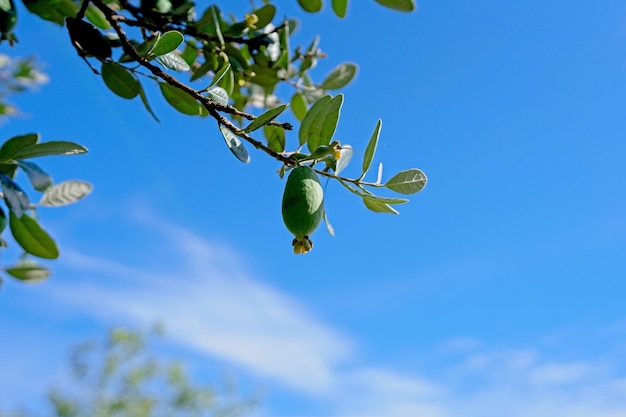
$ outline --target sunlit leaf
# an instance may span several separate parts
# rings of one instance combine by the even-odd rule
[[[248,125],[244,130],[244,132],[248,133],[253,131],[267,124],[273,120],[285,110],[289,105],[287,104],[282,104],[271,109],[267,111],[259,116]]]
[[[250,156],[242,142],[234,133],[224,126],[220,126],[220,130],[228,147],[235,156],[241,161],[247,164],[250,160]]]
[[[363,202],[366,207],[370,210],[376,212],[382,213],[399,214],[399,212],[392,207],[387,204],[377,201],[371,199],[363,198]]]
[[[326,96],[321,98],[313,104],[302,121],[299,132],[299,139],[301,144],[307,143],[309,150],[314,151],[318,146],[329,144],[334,134],[339,119],[341,107],[343,103],[343,95],[339,94],[333,98]]]
[[[157,57],[156,61],[160,63],[164,66],[173,70],[181,72],[185,72],[190,70],[191,68],[183,58],[175,52],[171,52]]]
[[[379,139],[380,132],[382,125],[382,120],[378,119],[377,123],[373,133],[367,145],[365,150],[362,168],[362,173],[360,179],[364,178],[371,165],[373,158],[374,157]]]
[[[291,109],[295,116],[299,121],[302,121],[306,115],[307,111],[308,104],[306,99],[304,95],[300,92],[296,92],[291,99]]]
[[[231,67],[230,63],[228,63],[218,70],[210,84],[209,87],[211,87],[219,83],[226,74],[230,69]]]
[[[105,16],[104,13],[92,4],[89,4],[85,12],[85,16],[92,24],[101,29],[106,30],[110,28],[110,25]]]
[[[333,69],[327,76],[319,87],[325,90],[335,90],[340,89],[344,87],[351,82],[356,74],[358,68],[356,64],[350,63],[343,63]]]
[[[184,37],[182,33],[173,30],[162,34],[158,39],[154,47],[151,52],[152,55],[159,56],[165,55],[176,50],[184,41]]]
[[[4,269],[6,273],[17,279],[24,281],[34,282],[43,280],[47,278],[51,275],[51,270],[31,260],[23,260],[13,266]]]
[[[216,86],[217,87],[212,87],[208,92],[212,100],[220,104],[225,106],[228,105],[229,100],[229,96],[227,92],[224,88]]]
[[[7,160],[12,159],[15,154],[21,149],[29,147],[38,143],[40,138],[39,134],[35,133],[23,135],[13,137],[4,142],[4,143],[0,148],[0,160]]]
[[[18,164],[27,175],[30,181],[34,188],[38,191],[44,191],[51,186],[52,186],[53,182],[52,178],[36,164],[28,161],[19,161]]]
[[[93,186],[88,182],[76,180],[70,180],[68,181],[64,181],[49,188],[45,191],[39,202],[39,205],[51,207],[56,207],[63,206],[77,202],[89,194],[93,190]]]
[[[427,177],[420,169],[409,169],[401,172],[392,177],[384,186],[389,189],[402,194],[413,194],[422,190],[425,186],[427,182]]]
[[[139,82],[135,76],[126,68],[113,62],[104,62],[102,66],[102,70],[101,72],[103,80],[108,88],[117,95],[123,98],[130,99],[134,98],[139,94],[140,88]]]
[[[56,243],[41,227],[38,222],[27,214],[23,214],[19,217],[10,211],[9,223],[12,234],[17,243],[28,253],[46,259],[57,259],[59,252]]]

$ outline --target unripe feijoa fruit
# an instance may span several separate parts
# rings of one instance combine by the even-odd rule
[[[318,226],[324,214],[323,195],[323,190],[318,177],[311,167],[305,166],[298,166],[293,169],[288,177],[285,187],[282,204],[282,209],[283,219],[287,229],[296,236],[292,243],[296,254],[307,253],[312,247],[312,243],[309,236]]]

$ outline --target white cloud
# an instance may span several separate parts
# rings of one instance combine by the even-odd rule
[[[52,295],[61,303],[109,322],[111,318],[131,320],[144,324],[164,323],[170,337],[179,343],[215,358],[230,361],[249,371],[327,404],[339,415],[369,415],[439,417],[552,417],[626,417],[626,379],[617,365],[597,359],[584,358],[568,361],[549,356],[538,349],[491,349],[487,342],[469,338],[453,338],[443,342],[433,355],[447,360],[436,369],[424,372],[392,370],[389,363],[381,365],[359,362],[353,340],[317,318],[302,305],[287,294],[262,282],[258,276],[248,270],[242,258],[235,252],[202,239],[186,230],[148,219],[151,230],[162,236],[172,250],[167,259],[155,260],[154,265],[146,269],[66,251],[64,262],[80,273],[89,272],[89,278],[66,288],[55,285]]]

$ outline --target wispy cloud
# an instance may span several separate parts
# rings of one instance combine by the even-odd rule
[[[326,403],[339,415],[381,415],[435,417],[499,417],[505,415],[511,417],[614,417],[626,415],[626,375],[621,373],[620,364],[587,357],[566,361],[551,356],[537,348],[517,349],[494,349],[485,341],[459,337],[444,341],[434,354],[447,359],[438,369],[421,372],[393,369],[393,357],[383,364],[364,363],[358,356],[358,342],[316,318],[315,314],[288,294],[267,284],[246,266],[245,260],[236,252],[205,240],[184,229],[158,221],[147,220],[152,233],[160,234],[172,250],[166,259],[155,260],[151,267],[136,267],[67,250],[63,261],[79,274],[88,273],[89,279],[79,280],[67,288],[57,285],[51,291],[56,303],[104,320],[131,320],[141,324],[163,323],[172,339],[201,353],[236,364],[243,369]]]

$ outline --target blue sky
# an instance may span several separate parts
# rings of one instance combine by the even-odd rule
[[[357,415],[567,417],[626,415],[626,283],[626,142],[626,6],[621,2],[531,2],[419,2],[419,12],[406,15],[390,12],[369,1],[352,2],[347,19],[340,21],[329,10],[310,16],[289,5],[283,10],[303,23],[295,39],[305,45],[318,32],[327,58],[314,70],[319,80],[340,61],[359,63],[358,77],[348,88],[336,137],[361,152],[346,173],[358,176],[362,153],[378,118],[384,121],[376,162],[384,162],[386,176],[414,166],[427,172],[429,184],[394,216],[370,213],[354,195],[332,183],[328,185],[326,207],[337,236],[331,238],[322,228],[314,234],[315,249],[305,256],[294,256],[279,210],[283,183],[275,173],[279,165],[256,151],[246,166],[231,156],[213,122],[179,115],[151,88],[147,92],[162,124],[156,124],[138,102],[114,97],[74,53],[63,29],[20,14],[19,46],[0,52],[21,55],[37,52],[52,80],[38,92],[15,99],[26,115],[2,125],[3,138],[37,130],[45,140],[66,139],[84,144],[91,151],[85,156],[40,161],[56,180],[79,178],[94,183],[95,192],[78,205],[39,214],[62,248],[61,258],[53,263],[54,276],[45,283],[25,286],[7,280],[0,295],[0,408],[34,402],[63,373],[69,347],[114,325],[148,326],[156,321],[164,323],[174,349],[186,358],[198,380],[210,380],[225,371],[234,373],[244,386],[266,392],[259,415]]]

